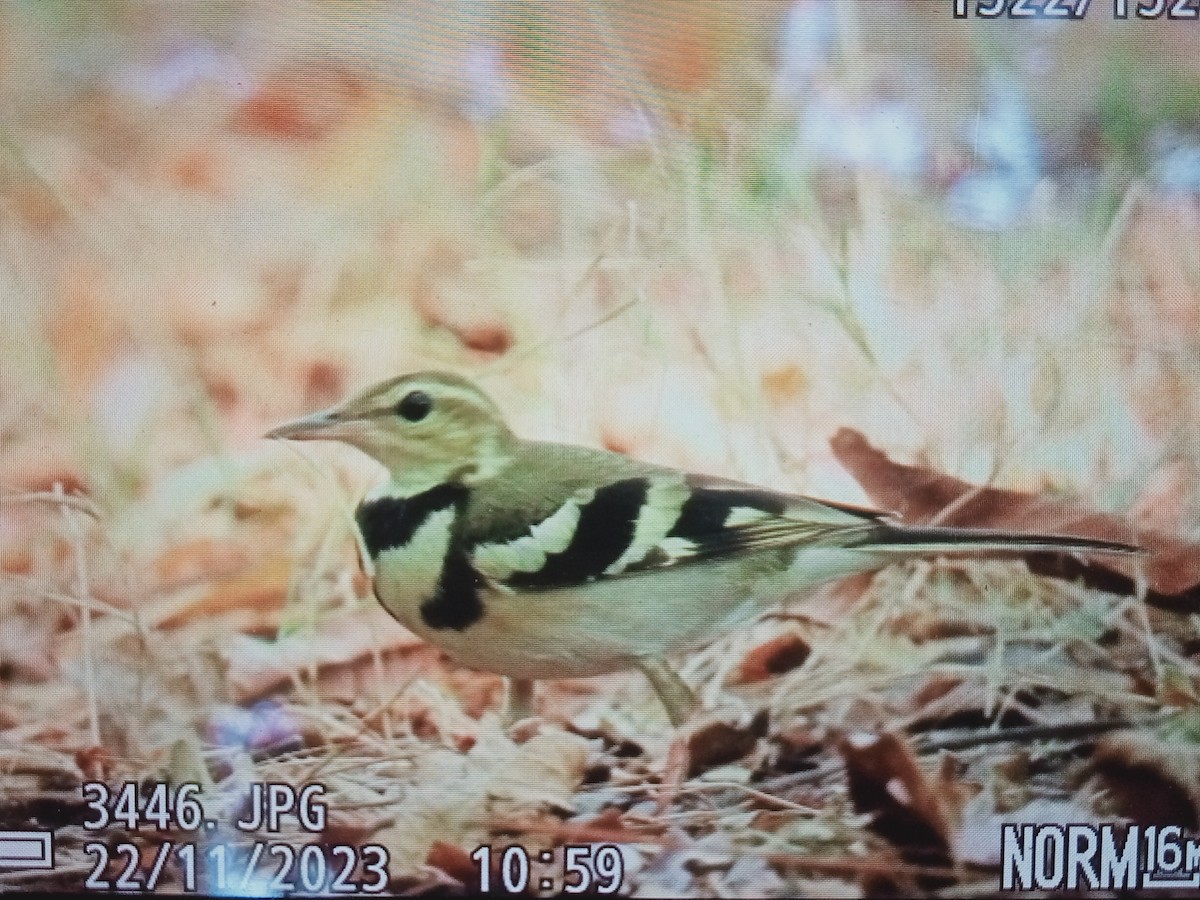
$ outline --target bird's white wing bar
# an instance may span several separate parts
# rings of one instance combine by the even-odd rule
[[[560,588],[601,578],[644,572],[697,560],[789,546],[878,527],[875,512],[844,510],[802,498],[672,473],[653,473],[609,482],[597,488],[580,491],[539,522],[531,523],[525,533],[508,541],[481,542],[472,551],[472,561],[478,572],[499,586],[532,589]]]
[[[604,570],[605,575],[618,575],[631,565],[642,562],[652,550],[659,548],[679,518],[683,505],[691,497],[691,492],[683,476],[656,476],[649,479],[645,501],[638,516],[631,542],[621,556]]]
[[[532,524],[527,534],[507,542],[482,543],[475,547],[472,558],[475,567],[482,574],[496,582],[503,582],[516,573],[535,573],[545,566],[548,555],[565,552],[575,534],[580,520],[581,510],[594,496],[595,491],[588,489],[578,493],[547,518]]]

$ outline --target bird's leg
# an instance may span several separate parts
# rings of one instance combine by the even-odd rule
[[[511,677],[507,679],[507,687],[502,718],[505,725],[509,725],[533,715],[533,699],[535,683],[533,679]]]
[[[652,658],[644,658],[637,661],[637,666],[649,681],[662,703],[673,726],[680,727],[692,716],[699,704],[698,700],[692,691],[680,676],[666,663],[660,659]]]

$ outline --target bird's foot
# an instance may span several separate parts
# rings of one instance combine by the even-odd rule
[[[666,662],[656,658],[645,658],[637,661],[637,667],[645,676],[660,699],[673,726],[679,728],[689,720],[699,707],[699,700],[681,677]]]
[[[536,715],[534,705],[535,680],[526,678],[508,678],[507,683],[507,688],[501,715],[501,723],[508,730],[520,721],[532,718]]]

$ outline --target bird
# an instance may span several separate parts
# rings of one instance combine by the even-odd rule
[[[420,371],[382,380],[334,406],[279,426],[264,436],[277,439],[338,441],[358,449],[384,466],[389,476],[361,499],[354,518],[374,567],[374,595],[391,616],[462,666],[508,676],[513,714],[529,713],[534,681],[639,670],[646,676],[674,726],[686,722],[698,707],[694,693],[667,662],[757,618],[780,603],[835,580],[910,558],[960,553],[1013,556],[1031,553],[1138,554],[1138,546],[1087,537],[906,524],[887,512],[644,462],[610,450],[517,437],[497,404],[468,378],[448,372]]]

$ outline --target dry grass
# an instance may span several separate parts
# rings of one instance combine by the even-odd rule
[[[901,565],[790,607],[680,663],[710,707],[770,710],[770,728],[740,755],[681,773],[660,708],[639,678],[618,676],[543,686],[541,727],[511,735],[499,726],[500,679],[454,669],[378,610],[359,562],[351,511],[378,471],[348,449],[269,446],[257,438],[269,425],[399,371],[438,366],[477,375],[523,435],[613,447],[640,457],[855,502],[863,498],[826,443],[839,426],[857,427],[890,452],[978,482],[1066,494],[1188,539],[1198,537],[1200,210],[1193,199],[1162,198],[1118,159],[1108,193],[1083,202],[1039,193],[1020,228],[982,236],[948,222],[933,185],[900,185],[864,170],[804,177],[779,169],[793,115],[773,101],[762,27],[728,11],[710,27],[740,40],[679,50],[660,34],[664,83],[626,84],[660,124],[647,141],[624,146],[602,124],[624,109],[611,81],[516,79],[508,115],[480,125],[459,114],[454,66],[427,60],[388,71],[387,42],[304,44],[325,13],[283,14],[270,3],[198,21],[162,5],[115,4],[108,17],[18,4],[3,19],[6,115],[0,123],[0,356],[0,827],[58,827],[59,885],[76,886],[87,871],[79,780],[199,780],[216,810],[235,811],[250,780],[325,783],[337,841],[386,845],[397,891],[469,881],[475,845],[618,843],[627,849],[627,888],[642,895],[853,894],[895,885],[985,893],[996,888],[998,823],[1013,820],[1083,821],[1123,815],[1120,754],[1080,724],[1126,722],[1165,790],[1179,796],[1197,754],[1197,622],[1146,610],[1135,601],[1033,577],[1017,564],[934,561]],[[941,798],[913,814],[939,834],[946,853],[929,859],[871,822],[847,786],[860,763],[847,735],[906,734],[888,758],[908,788]],[[144,8],[212,41],[249,89],[214,80],[154,102],[122,86],[135,66],[153,66],[159,23],[139,21]],[[859,5],[842,27],[844,62],[831,73],[852,93],[911,48]],[[785,634],[813,648],[800,665],[768,680],[738,683],[744,659]],[[591,25],[617,47],[638,32],[618,3]],[[931,134],[945,142],[965,100],[959,94],[929,111]],[[947,31],[944,70],[971,71],[971,42]],[[996,737],[1007,727],[1039,728],[1019,743]],[[399,11],[375,24],[408,34]],[[709,60],[699,75],[670,53]],[[2,874],[0,887],[50,883]],[[1113,51],[1111,34],[1087,31],[1095,46]]]

